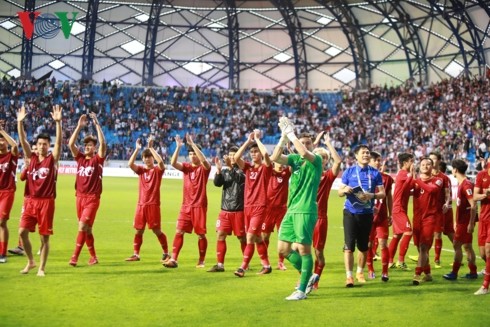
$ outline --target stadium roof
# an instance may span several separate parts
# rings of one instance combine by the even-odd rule
[[[130,84],[201,86],[225,88],[315,88],[319,89],[364,88],[372,84],[399,84],[409,79],[426,83],[464,74],[469,76],[484,74],[490,58],[489,43],[490,9],[487,1],[481,0],[376,1],[316,0],[284,1],[193,0],[115,1],[105,0],[93,1],[69,0],[65,1],[5,0],[0,3],[0,75],[40,77],[51,71],[59,79],[77,80],[83,77],[97,80],[118,80]],[[17,11],[38,11],[31,40],[24,36],[25,27]],[[64,33],[63,29],[65,25],[71,28]],[[59,16],[59,12],[66,12],[64,18]]]

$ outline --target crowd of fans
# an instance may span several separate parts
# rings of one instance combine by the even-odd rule
[[[0,119],[7,121],[6,130],[16,137],[16,110],[24,104],[29,112],[26,124],[29,140],[44,130],[54,136],[55,125],[50,117],[51,106],[58,103],[63,105],[64,142],[62,159],[69,159],[68,140],[81,114],[93,111],[97,113],[107,139],[109,160],[127,160],[132,152],[137,138],[145,140],[148,135],[153,134],[157,140],[156,149],[169,161],[175,146],[174,138],[176,134],[193,133],[195,142],[202,145],[205,154],[210,157],[223,154],[231,144],[241,144],[252,130],[257,128],[263,131],[263,143],[275,144],[279,138],[277,123],[280,116],[287,115],[295,124],[300,132],[318,133],[323,130],[328,131],[335,146],[344,159],[344,166],[350,166],[353,161],[351,150],[356,144],[366,143],[387,158],[387,171],[396,171],[396,154],[401,151],[414,152],[418,158],[434,150],[441,152],[445,161],[449,162],[454,158],[465,158],[471,162],[486,155],[490,140],[490,87],[488,79],[476,77],[471,79],[461,78],[446,80],[424,86],[411,81],[399,86],[377,86],[364,91],[350,91],[326,93],[300,91],[284,92],[280,91],[228,90],[193,87],[132,87],[106,83],[98,84],[82,81],[77,83],[61,82],[54,80],[9,80],[5,78],[0,82]],[[94,134],[96,130],[89,126],[84,132]]]

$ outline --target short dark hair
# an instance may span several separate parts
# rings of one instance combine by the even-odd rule
[[[406,162],[414,158],[414,155],[410,153],[405,152],[403,153],[398,154],[398,162],[400,166],[404,164]]]
[[[143,159],[145,157],[153,157],[153,154],[150,149],[145,149],[144,151],[143,149],[142,155]]]
[[[95,145],[97,145],[97,139],[95,136],[91,135],[88,135],[84,138],[83,143],[86,144],[91,142]]]
[[[48,140],[49,144],[51,140],[51,139],[50,135],[46,133],[40,133],[36,138],[35,140],[36,142],[37,143],[39,139]]]
[[[254,148],[258,148],[258,144],[256,143],[252,143],[249,148],[250,149]]]
[[[432,156],[436,156],[436,158],[440,161],[442,159],[442,155],[439,152],[435,151],[431,151],[429,154],[429,156],[434,155]]]
[[[228,152],[237,152],[239,148],[237,147],[239,146],[233,145],[229,147]]]
[[[453,169],[456,169],[459,173],[464,174],[466,173],[468,166],[466,162],[464,160],[460,159],[456,159],[454,160],[453,160],[451,164],[452,164]]]
[[[369,147],[365,144],[360,144],[355,147],[353,151],[356,156],[360,150],[363,149],[363,148],[368,150],[369,151],[370,151]]]
[[[447,163],[443,161],[440,161],[439,164],[439,170],[444,173],[446,173],[447,167]]]
[[[433,166],[434,162],[433,161],[429,156],[425,156],[421,158],[420,161],[421,162],[425,160],[429,160]]]
[[[371,158],[377,160],[375,159],[381,158],[381,154],[379,152],[375,151],[370,151],[370,154]]]
[[[192,152],[195,153],[194,148],[191,146],[189,146],[188,152]],[[200,150],[202,150],[202,147],[198,144],[194,143],[195,146]]]
[[[300,133],[298,137],[298,139],[305,138],[311,138],[309,139],[313,140],[313,137],[311,133],[307,132],[302,132],[304,133]]]

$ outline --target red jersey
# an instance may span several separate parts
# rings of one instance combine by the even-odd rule
[[[331,188],[336,178],[331,169],[327,170],[322,173],[320,182],[317,195],[318,212],[327,213],[328,209],[328,200]]]
[[[386,201],[386,197],[385,199],[376,199],[375,202],[375,206],[378,210],[378,214],[377,212],[375,219],[379,222],[386,220],[388,217],[388,210]],[[388,174],[381,172],[382,179],[384,188],[385,190],[385,194],[387,195],[392,192],[392,188],[394,181],[392,177]]]
[[[243,170],[246,176],[245,184],[244,205],[245,207],[258,206],[266,206],[268,202],[267,197],[267,191],[270,178],[273,170],[272,165],[268,167],[264,164],[262,164],[256,168],[249,162],[245,162]]]
[[[18,158],[19,157],[14,155],[10,152],[6,153],[7,154],[0,155],[0,190],[3,191],[8,191],[6,190],[15,191],[16,189],[16,185],[15,180]]]
[[[475,186],[480,189],[480,194],[484,193],[486,189],[490,188],[490,177],[489,170],[487,169],[479,172],[476,177]],[[487,196],[485,199],[481,200],[479,219],[481,221],[490,221],[490,197]]]
[[[440,193],[437,204],[437,208],[442,212],[443,207],[446,202],[445,190],[447,187],[450,191],[451,189],[451,182],[449,177],[445,174],[441,172],[436,173],[438,174],[432,176],[439,178],[443,180],[443,186],[440,192]]]
[[[207,207],[207,196],[206,185],[209,177],[210,171],[205,169],[203,165],[196,166],[192,166],[192,163],[182,163],[183,167],[182,171],[184,175],[183,193],[183,201],[182,205],[186,206],[197,207]]]
[[[272,175],[269,181],[269,185],[267,191],[267,197],[268,201],[267,205],[270,207],[287,207],[288,191],[289,181],[291,174],[289,167],[280,172],[273,170]]]
[[[395,186],[393,196],[393,212],[402,212],[407,213],[410,194],[410,191],[413,187],[413,176],[408,177],[408,171],[404,170],[400,170],[397,175],[395,179]]]
[[[142,166],[137,166],[136,170],[136,174],[139,175],[139,192],[138,205],[160,205],[160,188],[163,175],[164,171],[157,166],[150,169],[148,169]]]
[[[35,198],[56,198],[56,191],[57,169],[53,155],[50,153],[41,161],[39,161],[39,155],[32,153],[30,165],[28,169],[27,183],[26,187],[28,187],[30,197]]]
[[[473,197],[473,185],[467,178],[458,186],[457,199],[456,220],[457,224],[465,224],[465,225],[469,224],[471,216],[471,207],[469,202]]]
[[[415,221],[419,222],[423,219],[430,218],[430,217],[434,218],[438,211],[437,202],[439,199],[439,193],[442,188],[443,184],[443,180],[437,177],[433,177],[427,181],[423,181],[419,178],[415,179],[414,191],[413,210],[414,214],[413,219],[415,225]]]
[[[75,159],[77,163],[77,172],[75,185],[76,193],[77,195],[88,194],[95,195],[100,197],[102,190],[102,182],[103,164],[105,159],[101,157],[97,154],[91,158],[86,158],[85,155],[79,152]]]

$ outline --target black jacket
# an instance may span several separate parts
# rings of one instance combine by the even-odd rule
[[[222,169],[221,173],[215,175],[214,181],[214,185],[218,187],[223,187],[222,192],[221,209],[225,211],[229,211],[234,212],[239,211],[243,211],[244,205],[244,197],[245,175],[242,170],[240,170],[236,164],[230,169]]]

